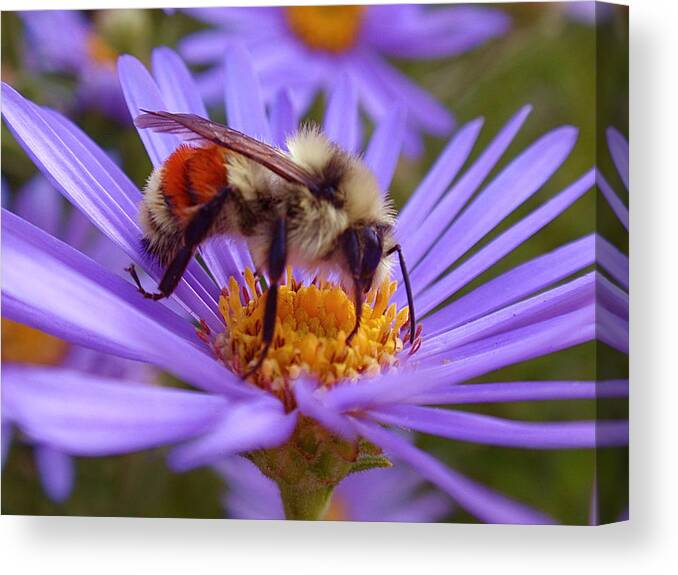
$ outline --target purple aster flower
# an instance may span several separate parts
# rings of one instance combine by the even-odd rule
[[[389,281],[371,293],[363,313],[365,324],[349,349],[338,327],[352,312],[350,298],[329,282],[313,283],[293,269],[280,293],[287,321],[278,321],[276,343],[261,370],[246,382],[241,378],[253,337],[246,331],[261,311],[262,295],[252,278],[250,256],[241,242],[219,237],[200,249],[205,268],[193,261],[173,296],[182,312],[141,297],[133,286],[97,263],[10,213],[3,212],[3,308],[6,316],[92,349],[150,363],[175,375],[197,390],[191,391],[73,377],[56,381],[36,372],[18,382],[17,371],[4,371],[3,403],[33,435],[71,453],[91,456],[127,452],[181,441],[168,455],[173,470],[185,470],[243,453],[278,485],[288,518],[318,518],[325,509],[332,490],[348,473],[397,463],[411,468],[480,520],[491,522],[545,523],[554,519],[479,483],[450,468],[391,429],[394,425],[463,442],[528,449],[590,449],[627,443],[627,421],[518,421],[446,408],[457,405],[520,401],[591,400],[601,396],[627,396],[627,382],[547,381],[467,382],[500,368],[591,341],[596,338],[596,304],[615,306],[617,293],[595,272],[585,272],[594,262],[596,236],[588,235],[511,269],[449,302],[452,296],[559,215],[595,185],[595,170],[589,170],[559,193],[479,247],[479,242],[551,179],[577,142],[577,129],[565,126],[543,135],[490,177],[529,115],[528,106],[515,114],[474,161],[464,168],[483,126],[481,118],[461,127],[400,213],[397,232],[412,270],[417,312],[425,319],[413,346],[404,349],[400,329],[407,321],[404,291]],[[14,136],[51,182],[124,252],[157,282],[163,271],[141,250],[138,219],[139,189],[80,129],[57,113],[37,107],[6,85],[3,89],[3,116]],[[207,114],[187,68],[171,50],[158,48],[153,55],[153,76],[137,60],[126,55],[119,60],[120,79],[132,116],[145,109]],[[287,92],[278,93],[267,117],[250,58],[242,49],[233,49],[227,54],[226,114],[232,127],[283,147],[298,124]],[[383,190],[389,187],[405,131],[404,109],[396,107],[382,118],[364,154]],[[346,150],[358,151],[357,91],[347,80],[333,90],[323,123],[326,134]],[[174,135],[139,132],[154,165],[158,166],[180,143]]]
[[[115,69],[117,56],[115,52],[97,32],[94,25],[82,12],[73,10],[61,11],[32,11],[19,13],[24,26],[24,51],[27,67],[37,72],[67,74],[77,79],[74,101],[69,103],[69,108],[87,108],[94,109],[116,120],[127,121],[127,112]]]
[[[85,379],[89,374],[114,378],[150,381],[151,372],[148,366],[72,344],[26,325],[2,317],[2,372],[28,374],[34,371],[55,380],[73,373]],[[122,254],[106,237],[99,234],[79,211],[71,209],[68,214],[64,213],[60,196],[42,176],[36,176],[19,191],[11,207],[12,211],[29,223],[62,240],[94,258],[110,269],[119,269],[123,263]],[[41,483],[47,495],[56,503],[64,502],[72,491],[74,479],[74,466],[70,456],[65,452],[47,442],[32,439],[30,431],[26,430],[25,440],[33,445],[35,460]],[[13,424],[17,422],[21,428],[21,416],[16,417],[11,408],[5,409],[3,403],[2,424],[2,462],[4,466],[13,434]]]
[[[263,99],[269,104],[281,89],[288,90],[297,111],[303,114],[319,92],[330,94],[341,77],[346,76],[355,87],[360,107],[376,122],[383,119],[396,101],[403,102],[408,119],[404,150],[410,155],[417,155],[422,150],[421,133],[447,137],[453,127],[453,117],[433,96],[416,85],[389,63],[389,57],[412,60],[448,58],[470,50],[506,32],[510,24],[509,18],[498,10],[469,6],[432,7],[416,5],[385,5],[381,6],[299,6],[264,8],[202,8],[186,10],[189,14],[215,27],[192,34],[179,43],[180,52],[190,62],[212,66],[198,80],[201,92],[209,103],[219,101],[224,91],[224,57],[235,44],[242,43],[251,51],[256,71],[261,80]]]

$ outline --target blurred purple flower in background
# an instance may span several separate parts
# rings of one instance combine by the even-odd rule
[[[252,55],[256,72],[261,81],[264,100],[269,104],[281,89],[288,89],[297,112],[304,113],[320,91],[328,95],[345,74],[356,88],[360,107],[376,123],[399,101],[406,107],[408,121],[405,142],[405,152],[413,156],[422,151],[421,133],[442,137],[450,134],[454,124],[452,115],[436,99],[389,63],[388,58],[415,60],[448,58],[470,50],[505,33],[511,24],[508,16],[498,10],[464,5],[437,7],[414,5],[385,5],[380,6],[303,6],[260,8],[199,8],[185,10],[191,15],[217,28],[196,32],[179,43],[179,50],[188,62],[213,66],[198,78],[198,84],[208,103],[220,101],[224,91],[224,56],[238,43],[244,44]]]
[[[434,522],[442,520],[452,511],[454,506],[449,498],[439,492],[431,491],[421,491],[424,482],[415,472],[401,465],[386,469],[373,469],[350,475],[335,490],[331,504],[322,519],[329,520],[407,522]],[[274,482],[262,474],[254,464],[242,457],[232,457],[214,466],[227,482],[228,490],[222,501],[228,518],[272,520],[285,519],[285,514],[279,491]]]
[[[72,375],[86,378],[89,374],[151,383],[152,370],[148,365],[131,361],[72,344],[58,338],[2,317],[2,373],[15,373],[20,384],[21,374],[39,373],[52,380],[58,381],[64,376],[66,380]],[[60,196],[43,176],[36,176],[17,193],[10,209],[26,221],[82,251],[109,269],[118,270],[124,263],[124,256],[106,237],[101,235],[78,210],[72,208],[65,213]],[[35,460],[41,483],[48,496],[56,503],[64,502],[72,491],[74,479],[74,467],[70,456],[48,442],[33,441],[29,429],[21,426],[22,417],[20,403],[18,413],[13,411],[13,401],[3,402],[2,419],[2,462],[4,467],[13,435],[13,424],[18,423],[26,441],[33,444]]]
[[[596,236],[588,235],[503,273],[448,303],[451,297],[567,209],[595,185],[594,169],[472,252],[479,242],[548,181],[570,154],[577,139],[577,129],[565,126],[540,137],[489,178],[531,112],[522,108],[464,170],[484,123],[480,118],[461,126],[399,215],[397,232],[411,269],[417,312],[423,319],[423,344],[417,353],[397,352],[392,367],[326,388],[305,377],[282,382],[294,405],[284,405],[276,395],[247,383],[217,358],[212,335],[225,332],[219,305],[221,288],[231,285],[229,303],[257,297],[241,274],[252,263],[244,244],[218,237],[200,249],[209,274],[194,260],[173,297],[187,315],[201,322],[200,339],[184,314],[141,297],[133,286],[90,258],[12,214],[3,211],[3,312],[7,317],[99,351],[150,363],[171,373],[199,390],[186,391],[76,375],[58,380],[37,371],[3,370],[3,405],[34,438],[73,454],[92,456],[127,452],[183,441],[168,457],[175,471],[213,464],[228,456],[283,448],[307,421],[318,422],[316,431],[351,442],[360,436],[437,487],[475,517],[488,522],[545,523],[555,519],[475,482],[450,468],[391,430],[392,425],[464,442],[529,449],[586,449],[627,444],[627,421],[519,421],[432,406],[527,401],[592,400],[599,396],[627,396],[627,382],[547,381],[464,383],[500,368],[596,339],[596,307],[616,306],[620,291],[595,272],[583,272],[594,263]],[[3,89],[3,116],[18,142],[71,203],[156,281],[163,271],[142,252],[137,212],[141,194],[136,186],[79,128],[55,112],[39,108],[6,85]],[[119,61],[120,78],[132,117],[144,109],[207,114],[186,66],[170,49],[156,49],[153,54],[153,76],[134,57],[124,56]],[[230,126],[281,146],[298,121],[287,92],[277,93],[267,117],[249,54],[235,47],[226,56],[226,113]],[[406,131],[404,110],[397,106],[383,115],[364,154],[383,189],[388,189]],[[345,80],[333,88],[323,123],[326,134],[346,150],[359,151],[358,88]],[[159,165],[180,142],[175,136],[141,131],[141,137],[154,165]],[[407,302],[402,288],[392,296],[400,308]],[[624,347],[612,332],[606,339],[614,347]]]
[[[613,14],[614,7],[608,3],[598,2],[587,0],[581,1],[572,1],[564,2],[563,7],[567,15],[572,20],[584,24],[592,26],[602,22],[609,18]]]
[[[117,54],[96,30],[93,22],[88,19],[83,12],[75,10],[58,10],[54,11],[32,11],[19,13],[24,26],[24,51],[27,67],[37,72],[42,72],[75,76],[77,83],[74,96],[69,109],[94,109],[116,120],[127,121],[128,117],[116,72],[116,64]]]

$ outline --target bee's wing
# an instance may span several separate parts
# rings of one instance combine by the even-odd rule
[[[162,111],[154,112],[141,110],[145,112],[135,119],[135,125],[140,128],[152,130],[158,132],[175,134],[189,141],[217,144],[249,158],[267,168],[285,180],[306,186],[313,191],[318,190],[318,179],[312,174],[300,166],[281,151],[240,132],[193,114],[187,114],[171,113]]]

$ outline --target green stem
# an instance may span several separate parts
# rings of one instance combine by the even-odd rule
[[[286,484],[278,484],[284,508],[286,518],[293,520],[318,520],[323,517],[328,507],[332,493],[332,488],[325,487],[317,488],[312,490],[304,489],[300,489],[299,486]]]

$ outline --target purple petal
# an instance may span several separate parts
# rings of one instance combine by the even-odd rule
[[[518,303],[510,305],[432,337],[426,338],[421,350],[417,354],[417,359],[421,361],[440,353],[452,353],[455,348],[480,339],[542,321],[592,305],[596,300],[596,272],[590,272],[584,276]]]
[[[282,405],[279,401],[267,398],[263,400],[246,402],[234,405],[224,413],[210,432],[191,442],[176,448],[169,455],[169,464],[175,471],[184,471],[213,462],[222,457],[238,453],[242,453],[258,449],[276,447],[286,442],[295,428],[297,416],[296,412],[286,414]]]
[[[424,483],[415,471],[401,464],[397,464],[390,468],[370,470],[350,475],[339,484],[333,496],[347,512],[348,519],[355,521],[426,522],[438,521],[445,517],[454,507],[450,498],[445,494],[429,491],[420,493]]]
[[[594,305],[581,310],[469,344],[454,351],[454,360],[446,362],[444,357],[428,363],[426,367],[416,367],[396,375],[389,374],[353,385],[344,384],[338,385],[325,394],[323,401],[328,408],[340,412],[346,412],[356,409],[370,408],[395,402],[401,402],[443,386],[462,382],[510,365],[551,353],[595,339]]]
[[[398,215],[398,233],[403,238],[407,238],[428,216],[449,185],[454,179],[470,155],[484,122],[484,119],[477,119],[460,128],[448,144],[417,188],[409,198],[407,203]]]
[[[9,86],[3,84],[3,114],[10,129],[29,156],[57,188],[61,189],[68,199],[88,213],[95,224],[117,243],[130,249],[137,226],[134,220],[135,205],[131,198],[133,193],[140,199],[140,193],[128,190],[124,176],[118,179],[111,176],[109,171],[100,168],[99,158],[89,156],[83,141],[79,142],[59,125],[50,123],[36,106],[23,98]]]
[[[285,519],[283,507],[278,488],[273,481],[264,475],[254,464],[244,457],[237,456],[218,463],[215,467],[227,482],[228,492],[223,502],[229,517],[239,519]]]
[[[433,284],[430,288],[417,297],[417,311],[421,314],[429,311],[444,301],[525,241],[567,209],[594,185],[594,171],[592,170],[565,190],[538,208],[504,232],[447,275]],[[432,253],[425,257],[422,265],[426,266],[427,260],[431,260],[430,266],[433,266],[434,259],[431,255],[438,255],[437,270],[429,273],[427,268],[423,266],[422,278],[417,279],[416,271],[411,275],[413,283],[417,281],[425,282],[444,270],[447,266],[444,262],[452,263],[462,252],[463,247],[454,252],[451,242],[452,234],[445,234],[446,241],[437,244]],[[463,215],[458,222],[463,229],[465,223]],[[479,229],[476,238],[484,232]],[[459,229],[462,238],[465,234]],[[459,237],[456,241],[464,243]],[[454,223],[451,229],[456,227]]]
[[[614,128],[608,128],[607,133],[607,139],[610,153],[620,176],[627,190],[629,189],[629,145],[627,140],[619,131]]]
[[[171,112],[190,113],[196,114],[202,117],[208,117],[207,112],[196,85],[191,74],[181,58],[171,49],[164,47],[153,49],[152,58],[153,74],[156,80],[167,110]]]
[[[3,369],[3,410],[9,409],[17,425],[34,440],[73,455],[98,456],[129,452],[183,440],[203,432],[212,426],[229,404],[218,396],[145,385],[56,368],[25,367],[5,365]]]
[[[163,306],[139,296],[134,287],[67,245],[55,239],[8,212],[2,212],[3,252],[2,266],[3,280],[2,302],[6,316],[75,343],[124,357],[157,364],[199,387],[240,396],[254,393],[253,389],[246,386],[232,373],[220,365],[195,334],[192,325]]]
[[[396,464],[388,468],[377,468],[349,475],[338,485],[335,491],[335,495],[343,505],[350,508],[351,518],[355,520],[378,520],[390,510],[408,500],[424,483],[417,473],[408,467],[400,464]]]
[[[615,214],[624,227],[628,230],[629,228],[629,211],[622,201],[617,195],[599,170],[597,172],[597,184],[601,192],[609,204]]]
[[[179,51],[184,58],[189,62],[197,64],[216,63],[222,60],[227,50],[233,42],[233,38],[224,34],[223,30],[215,29],[208,29],[195,32],[185,37],[179,41],[178,46]]]
[[[364,51],[359,56],[362,73],[372,76],[380,89],[380,95],[385,105],[391,106],[393,101],[403,102],[406,106],[408,122],[432,134],[439,136],[447,136],[454,127],[454,119],[451,113],[430,94],[421,88],[373,51]]]
[[[133,56],[123,54],[118,61],[118,72],[123,92],[132,120],[140,114],[142,109],[153,111],[162,111],[167,109],[167,105],[164,100],[160,91],[154,80],[141,62]],[[139,128],[138,132],[154,167],[161,165],[164,161],[180,143],[179,139],[174,135],[157,133],[149,130]]]
[[[219,25],[228,29],[233,28],[244,29],[248,31],[266,30],[275,25],[279,19],[279,12],[277,8],[267,7],[231,7],[197,8],[187,8],[182,11],[210,25]]]
[[[75,471],[73,462],[70,456],[50,446],[39,444],[34,448],[34,452],[36,463],[42,486],[50,499],[56,503],[62,503],[68,499],[72,491],[74,482]]]
[[[52,184],[88,217],[90,221],[133,259],[151,271],[154,278],[159,279],[162,273],[160,267],[151,263],[147,256],[141,253],[141,233],[137,220],[137,204],[141,198],[139,191],[104,152],[68,120],[53,112],[41,110],[23,98],[9,86],[3,84],[3,114],[10,129],[19,143]],[[212,329],[219,329],[224,323],[215,309],[219,291],[199,265],[192,261],[175,293],[184,306],[200,318],[204,319]]]
[[[355,431],[349,420],[334,411],[326,408],[324,404],[313,395],[314,389],[311,383],[306,380],[296,380],[294,386],[294,394],[297,401],[299,412],[317,421],[324,427],[333,431],[340,436],[351,441],[355,439]]]
[[[411,405],[395,405],[369,411],[370,417],[382,423],[401,427],[454,440],[488,445],[532,449],[584,449],[624,444],[619,442],[628,432],[628,421],[598,421],[536,422],[514,421],[486,415]],[[613,443],[598,443],[599,438]],[[598,429],[606,431],[597,436]]]
[[[398,105],[392,108],[379,123],[370,141],[365,154],[365,161],[376,177],[383,194],[389,188],[399,157],[404,135],[406,118],[405,109]]]
[[[240,131],[265,142],[271,142],[271,133],[260,91],[259,83],[254,71],[251,57],[244,46],[237,44],[230,48],[225,57],[225,91],[226,113],[229,127]]]
[[[629,354],[629,322],[600,306],[596,308],[596,338],[600,341],[617,350],[622,353]]]
[[[628,380],[611,380],[607,381],[534,381],[469,384],[455,384],[419,395],[409,399],[412,403],[423,404],[459,404],[504,403],[532,401],[574,400],[621,397],[628,397],[629,389]]]
[[[83,13],[72,10],[44,10],[18,13],[24,26],[26,58],[28,66],[43,70],[57,72],[77,73],[86,63],[87,55],[86,45],[90,27]]]
[[[629,317],[629,294],[605,278],[602,274],[597,273],[596,278],[596,295],[598,304],[626,321]]]
[[[450,57],[468,51],[489,40],[505,33],[510,27],[510,18],[501,11],[476,7],[456,6],[430,10],[428,6],[417,6],[418,10],[414,10],[399,22],[392,22],[392,17],[387,20],[370,18],[368,31],[370,44],[392,56],[417,59]]]
[[[224,87],[224,73],[223,66],[219,65],[211,68],[203,72],[196,73],[195,80],[202,98],[208,105],[219,104],[223,105]]]
[[[129,113],[123,95],[116,71],[95,61],[89,61],[79,75],[79,84],[76,89],[73,100],[73,104],[76,109],[95,109],[119,123],[125,125],[129,122]]]
[[[278,92],[271,106],[270,119],[272,138],[272,143],[281,149],[285,149],[287,139],[297,131],[299,123],[298,115],[295,109],[288,90]]]
[[[361,129],[357,100],[357,91],[355,86],[348,75],[344,74],[340,77],[330,95],[323,124],[325,132],[329,138],[347,152],[355,153],[359,150]]]
[[[43,176],[36,176],[20,189],[15,201],[12,211],[34,225],[52,235],[58,235],[62,214],[62,206],[59,195]]]
[[[548,516],[527,506],[512,500],[481,485],[448,468],[426,453],[418,449],[396,435],[373,424],[355,421],[355,424],[361,435],[381,447],[389,454],[413,467],[425,478],[435,484],[450,495],[459,505],[478,518],[489,523],[551,524],[555,521]]]
[[[479,157],[444,197],[431,213],[427,215],[426,224],[426,232],[415,233],[402,238],[412,267],[414,267],[444,230],[456,217],[470,198],[496,165],[521,128],[531,111],[531,106],[525,106],[504,127]]]
[[[425,334],[430,336],[473,320],[522,299],[572,275],[593,264],[595,260],[595,235],[589,235],[518,266],[487,282],[425,319]],[[441,282],[446,281],[451,276],[446,276]]]
[[[596,236],[596,261],[613,279],[622,285],[625,289],[629,290],[629,258],[604,238],[600,236]]]
[[[531,323],[524,327],[521,327],[463,345],[459,347],[453,347],[441,353],[434,353],[421,361],[426,365],[449,361],[452,355],[455,363],[459,364],[460,360],[473,357],[488,352],[492,354],[492,346],[497,344],[496,338],[506,343],[511,342],[519,352],[513,357],[513,361],[521,361],[556,351],[594,339],[593,329],[595,321],[596,304],[592,303],[571,311],[566,308],[564,313],[537,323]],[[544,332],[541,340],[531,342],[532,349],[525,348],[521,336],[531,340],[529,333]],[[562,333],[564,326],[569,326],[571,333],[566,334]]]
[[[379,520],[380,521],[404,523],[431,523],[440,521],[453,510],[454,506],[448,497],[439,493],[426,493],[414,496],[397,507],[392,509],[382,517],[371,519],[373,521]]]
[[[569,155],[577,139],[577,129],[565,127],[553,131],[535,142],[498,175],[472,202],[460,216],[438,240],[432,236],[427,226],[421,227],[422,231],[412,243],[421,242],[425,245],[435,244],[440,249],[434,249],[422,258],[411,274],[413,283],[424,288],[512,212],[538,190],[562,164]],[[581,185],[587,185],[587,179],[593,180],[595,175],[591,172],[574,185],[577,191]],[[568,192],[574,193],[571,187]]]

